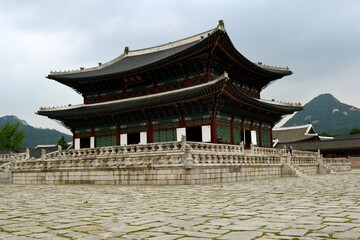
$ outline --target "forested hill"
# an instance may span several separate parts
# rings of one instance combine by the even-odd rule
[[[286,127],[295,126],[311,123],[314,126],[315,130],[319,133],[325,132],[329,134],[338,134],[342,136],[348,135],[350,131],[354,128],[360,128],[360,109],[356,107],[343,103],[330,94],[322,94],[316,97],[306,104],[304,106],[304,110],[298,112],[282,126]]]
[[[72,138],[70,135],[63,133],[54,129],[34,128],[36,127],[31,126],[25,121],[20,119],[15,116],[2,116],[4,117],[0,117],[0,128],[8,122],[12,124],[19,122],[19,127],[20,129],[24,129],[25,135],[23,142],[22,147],[27,148],[32,148],[38,145],[45,144],[57,144],[58,140],[60,139],[62,135],[64,136],[66,141],[70,142]]]

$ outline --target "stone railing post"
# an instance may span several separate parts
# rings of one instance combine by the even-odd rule
[[[320,154],[320,150],[319,152],[319,156],[317,157],[317,161],[319,164],[323,164],[323,156],[324,155]]]
[[[58,150],[57,152],[59,159],[61,155],[62,148],[59,144],[58,146]]]
[[[26,160],[30,159],[30,151],[28,147],[26,150],[26,154],[25,158]]]
[[[250,146],[250,150],[252,155],[256,154],[255,153],[255,149],[253,143],[251,143]]]
[[[189,144],[185,144],[185,151],[184,158],[183,160],[185,169],[191,169],[193,165],[193,159],[191,153],[191,146]]]
[[[186,141],[186,137],[187,136],[183,135],[181,137],[181,150],[185,150]]]
[[[241,141],[240,146],[241,153],[244,154],[244,150],[245,152],[244,147],[244,143],[245,142]]]
[[[291,165],[291,160],[292,156],[289,151],[286,156],[286,160],[287,164]]]
[[[43,149],[41,151],[41,160],[45,160],[46,158],[46,151],[47,150]]]

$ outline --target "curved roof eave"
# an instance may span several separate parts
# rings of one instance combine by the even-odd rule
[[[170,59],[177,59],[178,54],[185,53],[189,51],[206,39],[213,37],[215,32],[220,32],[228,44],[231,48],[231,55],[235,57],[235,61],[245,67],[250,71],[260,73],[269,78],[268,82],[264,83],[264,87],[265,87],[275,80],[292,74],[288,67],[283,68],[270,66],[259,63],[254,63],[245,57],[236,49],[228,35],[222,22],[219,20],[219,25],[215,28],[196,35],[163,45],[131,51],[126,47],[123,54],[111,61],[91,68],[81,68],[77,70],[58,72],[50,72],[47,78],[55,80],[74,88],[72,80],[77,79],[94,79],[105,76],[110,77],[119,74],[130,74],[131,72],[144,70],[156,65],[161,64],[165,61],[170,61]]]
[[[85,78],[91,78],[129,72],[149,66],[162,61],[179,53],[185,51],[210,36],[215,32],[220,31],[224,31],[224,27],[219,24],[216,28],[182,39],[162,45],[131,51],[126,46],[124,53],[118,57],[104,64],[100,63],[98,66],[90,68],[81,68],[76,70],[60,71],[61,72],[51,71],[47,78],[61,81],[62,80],[67,80]]]
[[[246,63],[248,68],[253,71],[263,73],[264,75],[271,76],[278,78],[293,74],[292,73],[292,71],[288,68],[290,67],[280,67],[272,66],[264,64],[261,62],[255,63],[251,61],[248,59],[238,51],[232,42],[228,34],[225,32],[224,34],[227,41],[231,47],[232,51],[235,53],[235,57],[239,59],[237,61]]]
[[[247,96],[238,90],[225,72],[223,75],[216,79],[207,83],[202,84],[190,87],[162,93],[131,98],[132,99],[125,99],[108,102],[92,104],[85,104],[64,107],[60,108],[44,109],[39,109],[38,114],[47,116],[51,118],[82,117],[90,116],[98,114],[106,114],[113,111],[125,112],[135,108],[134,106],[137,105],[136,108],[150,108],[155,105],[168,105],[180,101],[188,101],[189,98],[193,100],[193,98],[201,96],[200,98],[206,97],[210,94],[217,94],[222,93],[226,86],[233,91],[235,90],[235,97],[229,92],[227,94],[237,101],[264,109],[270,111],[285,114],[303,109],[300,105],[294,106],[284,104],[281,106],[274,104],[270,104]],[[108,112],[104,112],[106,106]],[[164,99],[166,100],[164,104]]]

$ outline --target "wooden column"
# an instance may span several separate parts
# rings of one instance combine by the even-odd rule
[[[186,77],[185,80],[185,85],[186,87],[190,87],[190,81],[188,77]]]
[[[152,143],[153,141],[153,128],[152,121],[150,121],[148,122],[147,133],[147,143]]]
[[[217,118],[213,116],[212,118],[211,116],[211,143],[217,143],[217,130],[216,132],[217,124]]]
[[[204,76],[206,82],[207,82],[211,81],[212,77],[210,73],[208,72],[206,72]]]
[[[120,138],[121,130],[119,126],[117,124],[116,129],[116,144],[119,145],[120,145]]]

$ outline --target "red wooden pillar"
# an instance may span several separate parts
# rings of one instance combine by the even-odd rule
[[[151,121],[148,122],[147,135],[147,143],[152,143],[153,141],[153,126]]]
[[[119,145],[120,145],[120,137],[121,131],[119,126],[116,126],[116,144]]]
[[[207,82],[211,81],[212,77],[210,73],[208,72],[206,72],[204,78],[205,78],[205,82]]]
[[[217,119],[214,115],[212,118],[211,116],[211,143],[217,143],[217,130],[216,132],[217,124]]]
[[[190,80],[187,76],[185,80],[185,85],[186,87],[190,87]]]

